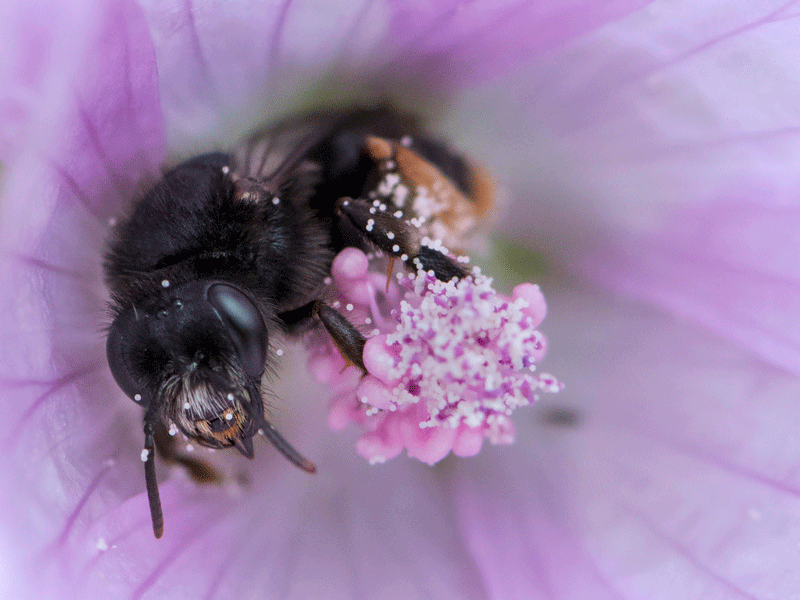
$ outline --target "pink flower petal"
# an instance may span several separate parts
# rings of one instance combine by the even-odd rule
[[[583,598],[788,598],[797,592],[797,381],[752,356],[795,370],[792,211],[797,162],[795,2],[711,2],[676,5],[665,2],[598,30],[641,2],[573,3],[560,15],[551,4],[487,5],[344,5],[148,4],[145,11],[156,42],[160,98],[153,49],[138,8],[127,2],[50,4],[42,16],[15,2],[0,8],[10,34],[2,40],[0,117],[4,166],[2,221],[4,293],[0,294],[0,373],[6,428],[0,495],[0,596],[69,597]],[[468,87],[496,76],[498,84],[469,90],[440,123],[482,156],[517,195],[506,227],[545,248],[550,259],[591,274],[603,283],[684,313],[739,342],[744,352],[692,327],[561,279],[572,292],[549,295],[550,368],[570,384],[558,399],[579,411],[575,418],[547,416],[560,405],[539,406],[535,422],[518,422],[518,444],[433,468],[400,460],[377,468],[352,459],[352,441],[327,433],[320,390],[305,388],[308,377],[285,377],[283,430],[321,466],[316,479],[288,469],[267,448],[242,474],[250,482],[205,489],[172,472],[162,486],[170,538],[152,540],[142,486],[138,408],[123,400],[105,369],[103,347],[104,297],[100,264],[107,223],[164,159],[160,99],[176,153],[222,144],[298,98],[295,92],[341,65],[360,80],[385,71],[409,88],[434,79]],[[776,182],[793,193],[767,196],[747,192],[734,210],[725,191],[742,180]],[[393,430],[376,436],[387,456],[397,449]],[[449,440],[458,454],[471,454],[470,439]],[[419,451],[435,459],[436,445]],[[337,373],[332,358],[321,368]]]
[[[471,86],[507,73],[548,51],[648,4],[648,0],[582,0],[565,4],[557,1],[461,2],[430,0],[390,0],[355,2],[308,2],[287,0],[271,3],[244,1],[226,3],[143,0],[156,47],[163,103],[172,145],[189,150],[197,141],[207,148],[231,139],[230,128],[250,127],[285,110],[311,89],[328,84],[332,72],[340,76],[334,83],[335,94],[364,101],[366,95],[383,97],[387,89],[401,95],[409,93],[409,84],[416,89],[440,88],[443,92],[454,85]]]
[[[485,578],[489,598],[693,598],[749,598],[790,597],[795,593],[800,481],[796,466],[798,461],[796,396],[800,391],[796,378],[762,364],[716,337],[628,302],[592,295],[577,288],[563,295],[551,294],[549,323],[554,327],[553,343],[565,351],[549,358],[571,384],[553,400],[579,412],[576,426],[553,425],[547,418],[547,401],[537,404],[538,419],[519,423],[518,438],[534,440],[457,463],[453,479],[459,515],[467,543]],[[590,361],[597,371],[585,369]]]

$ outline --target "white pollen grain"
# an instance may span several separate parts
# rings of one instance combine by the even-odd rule
[[[194,446],[190,443],[188,444],[186,444],[185,449],[187,452],[191,452],[194,450]]]
[[[226,165],[221,168],[222,173],[226,175],[229,174],[230,170],[229,166]]]
[[[276,355],[279,356],[283,356],[284,354],[284,350],[280,349],[277,349],[276,351]]]
[[[347,311],[351,311],[354,309],[354,305],[352,303],[348,303],[345,308],[346,308]]]
[[[229,412],[225,416],[226,420],[229,421],[233,420],[234,416],[233,414]]]
[[[142,462],[146,462],[148,460],[149,456],[149,450],[144,448],[141,452],[141,460]]]
[[[191,407],[191,406],[189,402],[185,402],[183,406],[184,410],[188,411]]]
[[[168,288],[170,285],[170,281],[166,279],[165,279],[161,281],[161,286],[164,288]]]
[[[140,402],[142,399],[142,398],[141,394],[138,394],[138,393],[134,395],[134,399],[136,402]]]
[[[232,402],[235,398],[235,397],[233,393],[229,393],[228,395],[227,393],[227,399]]]
[[[96,544],[96,548],[100,551],[104,551],[108,550],[108,545],[105,539],[101,537],[97,540]]]
[[[392,247],[392,251],[395,252],[399,252],[400,248],[399,245],[395,244]]]
[[[395,234],[392,232],[388,232],[386,235],[389,240],[393,240],[395,238]]]
[[[278,197],[274,197],[272,200],[272,204],[274,205],[278,205],[280,202],[280,198]]]

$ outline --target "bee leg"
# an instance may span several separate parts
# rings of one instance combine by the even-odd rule
[[[358,367],[364,374],[368,373],[363,361],[363,350],[367,339],[348,320],[337,311],[323,302],[318,300],[313,303],[312,313],[315,318],[322,322],[348,366],[353,365]]]
[[[469,274],[460,264],[441,251],[423,243],[419,230],[402,218],[402,214],[398,209],[393,213],[391,207],[381,211],[369,200],[345,197],[338,200],[336,210],[339,215],[346,217],[361,233],[367,239],[392,258],[399,258],[408,266],[417,270],[432,271],[438,280],[447,282],[454,278],[465,278]]]
[[[187,455],[179,451],[176,438],[170,435],[167,429],[161,422],[155,428],[154,435],[156,450],[161,458],[166,462],[179,465],[185,468],[190,477],[199,483],[204,484],[221,483],[222,475],[210,464],[202,460]]]

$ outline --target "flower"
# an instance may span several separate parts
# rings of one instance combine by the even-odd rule
[[[0,37],[3,280],[0,307],[4,427],[0,528],[0,595],[11,597],[588,598],[787,598],[797,594],[797,357],[795,228],[797,152],[796,3],[713,1],[683,6],[668,2],[490,2],[242,3],[7,2],[0,9],[7,33]],[[367,81],[407,105],[431,112],[434,124],[491,168],[511,196],[502,231],[544,254],[551,273],[540,282],[548,297],[549,368],[568,384],[555,405],[541,403],[516,423],[518,443],[431,468],[402,458],[374,467],[357,457],[347,436],[328,432],[317,389],[304,377],[282,378],[282,429],[321,467],[314,479],[289,469],[264,446],[240,474],[246,481],[221,488],[201,488],[176,471],[161,485],[168,527],[161,541],[152,538],[141,476],[139,410],[122,399],[106,368],[103,347],[104,299],[101,258],[109,223],[165,161],[229,143],[247,126],[335,92],[361,99]]]
[[[452,452],[457,456],[474,456],[480,451],[484,438],[495,444],[511,444],[515,438],[511,413],[538,400],[540,392],[559,392],[564,386],[548,373],[534,374],[537,362],[543,358],[547,342],[537,329],[547,310],[539,287],[528,283],[516,286],[510,299],[493,289],[492,280],[475,267],[468,277],[447,282],[437,280],[433,271],[397,275],[397,283],[387,281],[385,294],[379,292],[382,276],[369,270],[369,259],[361,250],[346,248],[334,259],[331,279],[340,298],[333,306],[343,305],[354,322],[375,325],[362,354],[368,374],[354,387],[344,375],[344,360],[335,361],[336,349],[327,339],[321,348],[314,335],[312,372],[323,374],[319,379],[333,385],[337,369],[343,377],[328,420],[333,429],[342,429],[351,421],[367,429],[356,444],[359,452],[372,463],[382,463],[406,450],[409,456],[434,465]]]

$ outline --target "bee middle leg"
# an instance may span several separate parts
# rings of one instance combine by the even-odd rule
[[[348,366],[355,365],[365,374],[367,373],[362,357],[366,338],[349,320],[336,310],[321,300],[315,300],[299,308],[278,315],[285,325],[289,333],[300,331],[310,319],[321,322],[332,339],[337,349]]]
[[[367,373],[363,358],[363,352],[366,341],[365,336],[346,318],[333,308],[318,299],[313,303],[312,315],[322,323],[348,366],[352,364],[359,368],[363,374]]]

